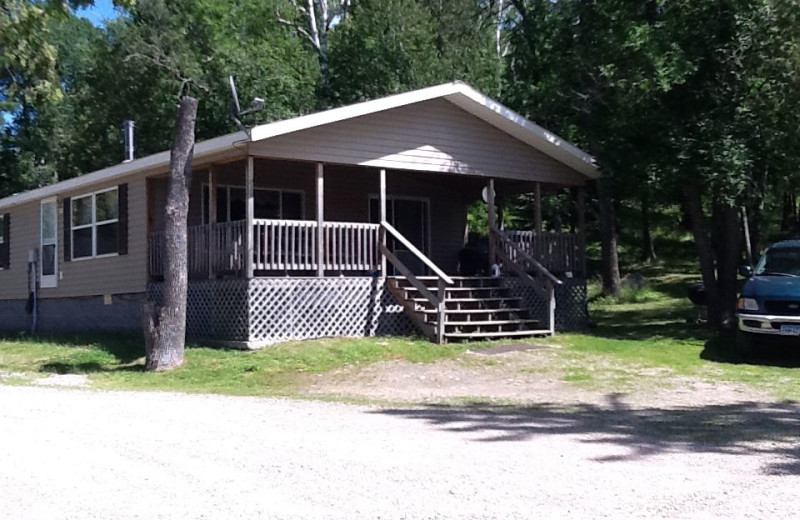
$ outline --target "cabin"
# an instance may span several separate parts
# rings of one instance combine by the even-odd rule
[[[267,124],[195,144],[188,222],[188,275],[187,335],[192,339],[252,349],[282,341],[322,337],[422,334],[437,342],[545,335],[586,324],[587,316],[584,215],[585,186],[599,175],[591,156],[463,83],[454,82]],[[142,304],[160,300],[165,269],[163,209],[166,201],[169,152],[164,151],[0,200],[0,331],[65,332],[141,328]],[[544,231],[540,204],[544,192],[571,188],[576,226],[572,233]],[[519,193],[530,193],[536,206],[533,229],[508,230],[498,221],[499,200]],[[487,205],[488,219],[483,240],[471,240],[467,224],[468,207],[478,201]]]

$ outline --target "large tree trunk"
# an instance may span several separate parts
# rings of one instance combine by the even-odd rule
[[[657,259],[654,246],[654,242],[652,238],[650,222],[650,208],[649,195],[646,190],[642,193],[641,202],[641,260],[648,263]]]
[[[717,280],[720,296],[719,308],[720,312],[720,325],[724,327],[730,327],[735,321],[736,302],[738,290],[737,283],[737,271],[741,261],[742,241],[742,234],[738,209],[730,204],[717,201],[714,205],[714,227],[711,235],[716,235],[713,242],[716,248],[717,268]]]
[[[187,255],[187,221],[192,158],[195,139],[195,124],[198,102],[195,98],[185,97],[180,102],[171,153],[167,200],[165,208],[165,272],[162,299],[159,305],[147,304],[143,310],[146,357],[145,369],[149,371],[163,371],[182,365],[184,358],[188,280]]]
[[[611,178],[604,178],[597,182],[599,209],[599,218],[601,241],[601,266],[604,295],[618,296],[621,291],[621,284],[618,257],[618,240],[616,228],[616,220],[613,197],[612,182]]]
[[[700,266],[706,295],[708,312],[708,324],[713,327],[719,327],[722,322],[721,298],[716,276],[715,255],[708,224],[707,219],[702,207],[702,201],[701,188],[697,180],[693,180],[684,186],[685,209],[689,218],[700,262]]]

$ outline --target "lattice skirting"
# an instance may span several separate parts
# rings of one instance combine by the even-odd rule
[[[252,346],[264,345],[282,341],[342,336],[358,337],[381,335],[404,335],[414,332],[413,325],[378,279],[369,277],[311,278],[277,278],[190,281],[187,310],[187,334],[190,338],[243,343]],[[152,301],[160,301],[162,282],[149,284],[147,297]]]
[[[589,320],[586,281],[578,278],[564,278],[563,285],[555,287],[556,307],[555,315],[557,331],[564,331],[581,329],[588,326]],[[503,281],[504,286],[508,287],[512,295],[523,299],[524,305],[533,310],[534,316],[543,323],[547,323],[547,302],[537,294],[531,287],[512,277],[505,277]]]

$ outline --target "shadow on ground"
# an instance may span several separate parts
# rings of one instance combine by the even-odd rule
[[[640,309],[627,310],[611,310],[603,309],[593,310],[590,316],[598,322],[599,326],[591,331],[591,335],[608,339],[645,341],[660,338],[668,338],[678,340],[697,340],[702,341],[708,339],[711,334],[705,326],[692,323],[690,319],[691,311],[684,309]]]
[[[670,452],[722,453],[738,455],[771,455],[781,459],[764,467],[764,473],[775,475],[800,475],[800,405],[790,403],[769,404],[752,402],[694,407],[656,408],[638,408],[629,406],[616,395],[610,395],[606,406],[585,404],[567,408],[549,404],[530,406],[491,406],[483,405],[453,406],[441,405],[404,409],[377,410],[372,412],[428,423],[441,430],[461,434],[477,434],[476,442],[521,442],[538,437],[554,435],[586,435],[584,442],[621,446],[629,449],[626,455],[597,458],[597,462],[630,461]]]
[[[736,351],[735,344],[735,334],[731,332],[714,337],[706,342],[700,354],[701,359],[713,362],[726,364],[764,366],[787,368],[800,368],[800,347],[796,338],[777,338],[770,344],[761,345],[749,355],[743,356]]]
[[[38,368],[40,372],[60,374],[83,374],[101,372],[124,371],[143,371],[143,364],[138,361],[145,355],[144,348],[144,340],[141,334],[137,333],[113,332],[94,332],[83,334],[63,334],[53,335],[39,334],[32,336],[25,334],[0,336],[0,341],[19,341],[31,344],[55,345],[61,347],[71,347],[77,349],[89,348],[104,352],[113,356],[113,361],[89,359],[52,361],[44,363]],[[89,357],[96,357],[89,353]]]

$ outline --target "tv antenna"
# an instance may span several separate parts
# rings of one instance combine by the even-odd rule
[[[229,83],[231,98],[229,105],[229,110],[230,116],[240,129],[250,136],[250,128],[244,125],[241,120],[242,116],[257,112],[263,109],[265,105],[265,102],[262,98],[254,97],[250,104],[250,106],[244,110],[241,109],[235,84],[235,78],[232,74],[229,78]]]

